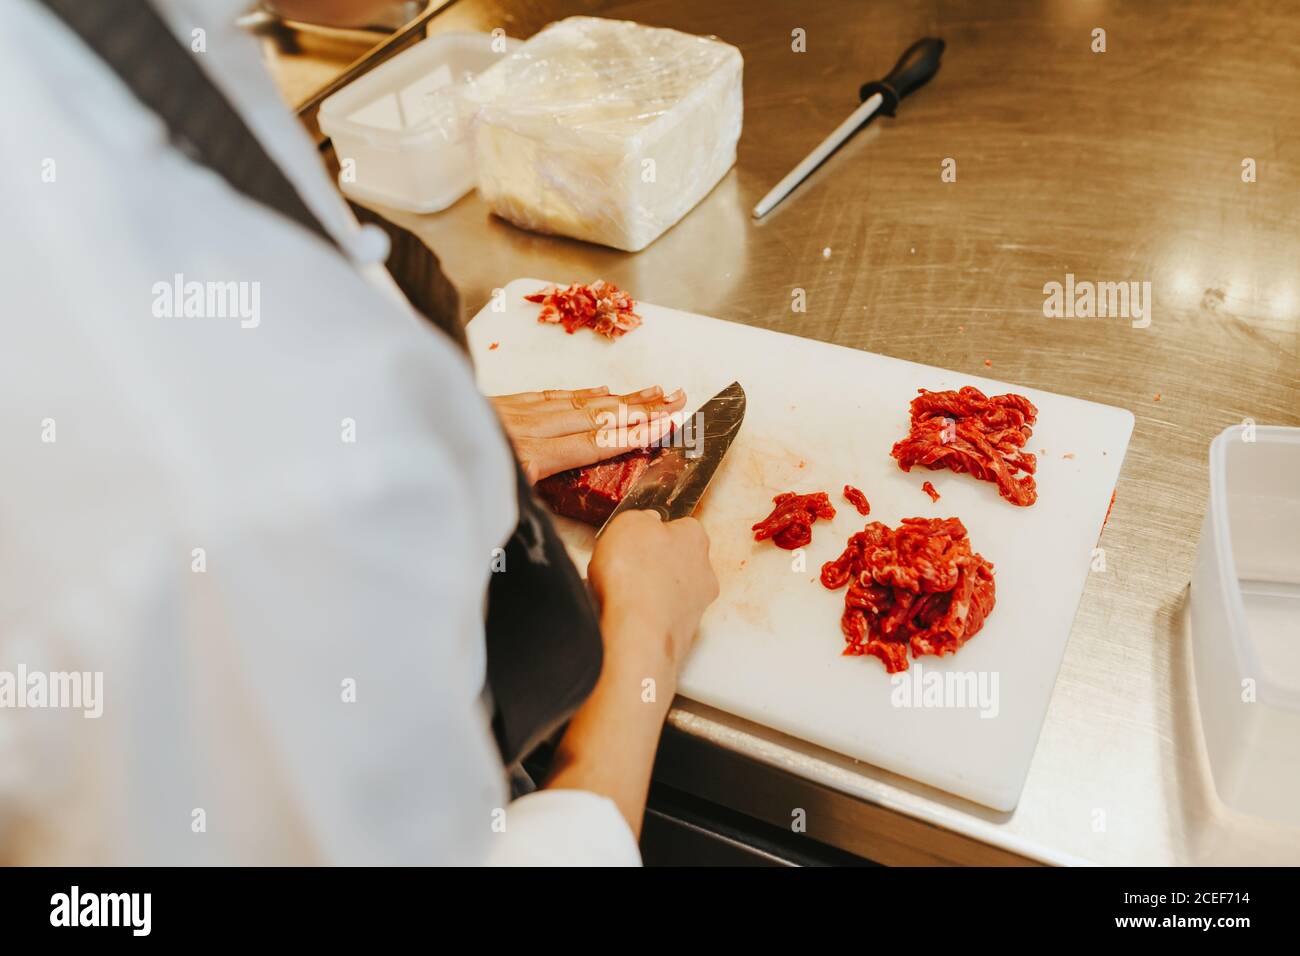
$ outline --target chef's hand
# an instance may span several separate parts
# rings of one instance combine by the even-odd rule
[[[574,715],[557,749],[547,788],[587,790],[610,798],[614,803],[639,839],[653,763],[662,726],[676,691],[677,674],[691,646],[702,613],[720,592],[708,555],[709,541],[701,525],[691,517],[665,523],[651,511],[628,511],[610,523],[598,541],[587,572],[601,607],[601,626],[605,644],[604,664],[594,691]]]
[[[587,576],[600,605],[606,640],[606,658],[629,659],[671,692],[675,690],[676,676],[692,644],[702,614],[719,594],[719,584],[709,560],[709,539],[700,522],[690,517],[665,523],[655,511],[635,510],[622,513],[601,533],[589,564]],[[625,626],[635,621],[635,629]]]
[[[591,464],[655,442],[672,430],[670,416],[685,406],[685,394],[680,388],[666,396],[658,384],[627,395],[611,395],[607,386],[574,390],[552,390],[491,397],[530,484],[561,471]],[[619,406],[627,407],[620,417]]]

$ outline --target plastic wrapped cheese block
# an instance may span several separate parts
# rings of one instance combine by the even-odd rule
[[[575,16],[550,25],[480,75],[466,89],[464,103],[471,113],[479,193],[496,214],[524,228],[578,238],[630,251],[641,250],[678,221],[710,191],[733,164],[742,123],[742,56],[736,47],[711,39],[625,21]]]

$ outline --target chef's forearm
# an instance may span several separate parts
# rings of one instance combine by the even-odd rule
[[[581,789],[613,799],[635,835],[639,837],[654,759],[662,726],[676,690],[675,668],[668,657],[659,653],[669,638],[646,632],[650,625],[631,616],[610,612],[601,616],[607,655],[596,689],[575,715],[561,741],[547,788]]]

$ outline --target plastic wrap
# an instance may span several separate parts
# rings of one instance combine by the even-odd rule
[[[470,112],[479,193],[496,214],[524,228],[582,239],[630,251],[644,248],[679,220],[711,190],[734,163],[742,122],[742,56],[737,48],[716,40],[624,21],[576,16],[551,24],[476,78],[466,89],[463,103]]]

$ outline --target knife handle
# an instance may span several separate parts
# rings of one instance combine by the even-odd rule
[[[889,74],[881,80],[869,82],[860,88],[860,101],[865,101],[869,96],[879,93],[882,97],[882,104],[878,111],[893,117],[901,99],[923,86],[937,73],[946,44],[941,38],[926,37],[913,43],[902,55]]]
[[[670,512],[666,505],[658,503],[651,503],[646,505],[633,507],[626,510],[647,510],[656,512],[662,521],[667,522],[673,520]],[[615,515],[620,513],[620,508],[616,508],[595,533],[597,538],[601,536]]]
[[[659,503],[655,503],[647,506],[642,510],[651,510],[656,512],[663,522],[668,522],[673,520],[670,510],[666,505]]]

